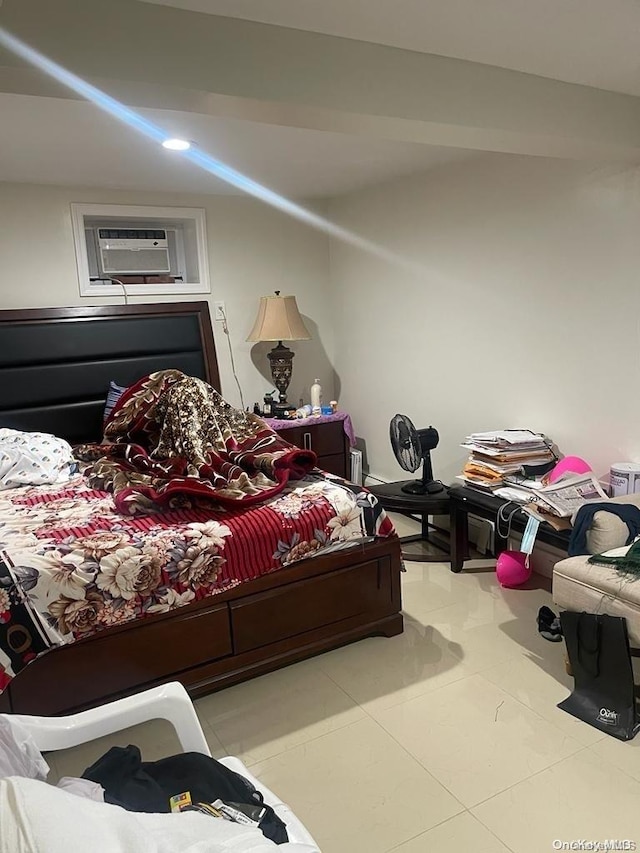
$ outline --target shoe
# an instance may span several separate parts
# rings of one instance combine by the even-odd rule
[[[555,613],[550,608],[546,606],[542,606],[539,610],[538,614],[537,619],[538,624],[551,624],[557,617]]]
[[[558,642],[562,641],[563,637],[562,629],[559,617],[548,607],[544,606],[540,608],[537,619],[538,629],[541,636],[545,639],[552,642]]]

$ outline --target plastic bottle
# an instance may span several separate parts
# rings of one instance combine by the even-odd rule
[[[319,379],[316,378],[313,385],[311,387],[310,392],[312,411],[319,414],[322,401],[322,390]]]

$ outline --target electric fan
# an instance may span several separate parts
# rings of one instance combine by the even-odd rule
[[[397,459],[402,468],[410,472],[416,472],[422,463],[422,479],[411,481],[401,487],[403,492],[410,494],[436,494],[444,489],[441,483],[434,481],[430,452],[437,447],[439,440],[439,434],[434,427],[417,430],[408,416],[401,414],[396,414],[390,422],[390,440]]]

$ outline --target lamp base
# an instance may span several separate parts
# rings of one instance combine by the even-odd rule
[[[279,403],[274,405],[282,407],[287,405],[286,394],[292,375],[292,364],[294,352],[280,342],[268,354],[268,358],[270,363],[273,382],[279,393]]]

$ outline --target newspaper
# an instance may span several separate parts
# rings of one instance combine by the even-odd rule
[[[581,475],[575,475],[564,478],[556,483],[541,489],[531,489],[536,499],[549,506],[556,515],[565,518],[572,516],[582,505],[589,501],[598,500],[609,500],[596,478],[591,472]]]

